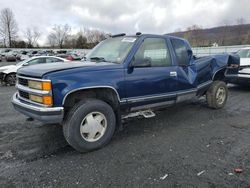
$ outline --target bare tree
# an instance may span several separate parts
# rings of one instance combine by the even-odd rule
[[[84,35],[86,36],[88,44],[89,43],[95,44],[100,42],[106,38],[106,33],[102,31],[98,30],[94,30],[86,29],[85,27],[84,31]]]
[[[50,33],[47,38],[49,46],[53,48],[56,46],[56,40],[53,34],[51,33]]]
[[[27,28],[24,34],[29,48],[31,47],[35,47],[33,46],[37,45],[37,42],[39,38],[41,35],[41,34],[36,27],[32,27],[34,28]]]
[[[53,43],[53,44],[58,46],[59,48],[63,48],[63,46],[65,42],[65,40],[66,42],[69,36],[70,36],[71,28],[68,24],[64,24],[66,25],[56,25],[52,28],[52,32],[49,34],[48,39],[50,44]]]
[[[7,8],[3,9],[2,8],[0,15],[0,32],[5,44],[6,44],[10,47],[12,47],[12,43],[13,41],[17,36],[18,30],[18,26],[13,13],[11,9]]]

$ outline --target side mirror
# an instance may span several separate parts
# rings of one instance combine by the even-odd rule
[[[22,65],[24,66],[28,66],[29,64],[27,62]]]
[[[144,58],[140,59],[135,59],[137,60],[134,59],[131,65],[133,67],[151,67],[151,58]]]

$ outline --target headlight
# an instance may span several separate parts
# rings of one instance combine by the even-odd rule
[[[49,91],[50,91],[52,87],[51,86],[51,82],[45,82],[35,81],[29,80],[28,83],[28,87],[34,89]]]
[[[31,101],[39,103],[50,106],[53,104],[52,96],[39,96],[30,94],[29,97],[29,98]]]

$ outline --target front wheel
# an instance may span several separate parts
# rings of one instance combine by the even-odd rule
[[[77,104],[72,108],[67,116],[65,121],[63,124],[63,130],[65,138],[70,145],[78,151],[82,152],[94,150],[102,147],[106,145],[111,139],[114,133],[116,125],[116,120],[114,112],[112,108],[106,103],[100,100],[94,99],[87,99],[82,101]]]
[[[228,89],[225,82],[221,81],[214,81],[209,88],[206,94],[206,98],[207,100],[208,106],[215,109],[219,109],[224,107],[226,103],[228,96]]]
[[[11,73],[7,75],[6,74],[5,82],[11,86],[15,85],[16,81],[16,74],[15,73]]]

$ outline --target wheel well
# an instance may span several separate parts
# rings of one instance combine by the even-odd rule
[[[225,74],[226,68],[222,68],[224,69],[219,70],[216,72],[215,73],[213,77],[213,81],[214,81],[218,80],[223,81],[225,77]]]
[[[8,73],[4,73],[3,81],[6,81],[7,76],[12,75],[12,74],[15,75],[17,74],[14,72],[10,72]]]
[[[117,94],[113,89],[109,88],[97,88],[93,89],[87,89],[76,91],[72,93],[69,94],[66,98],[64,102],[64,107],[67,109],[69,109],[73,107],[78,102],[87,98],[95,98],[101,100],[102,100],[107,103],[112,107],[114,111],[118,111],[116,110],[119,109],[119,100]]]

